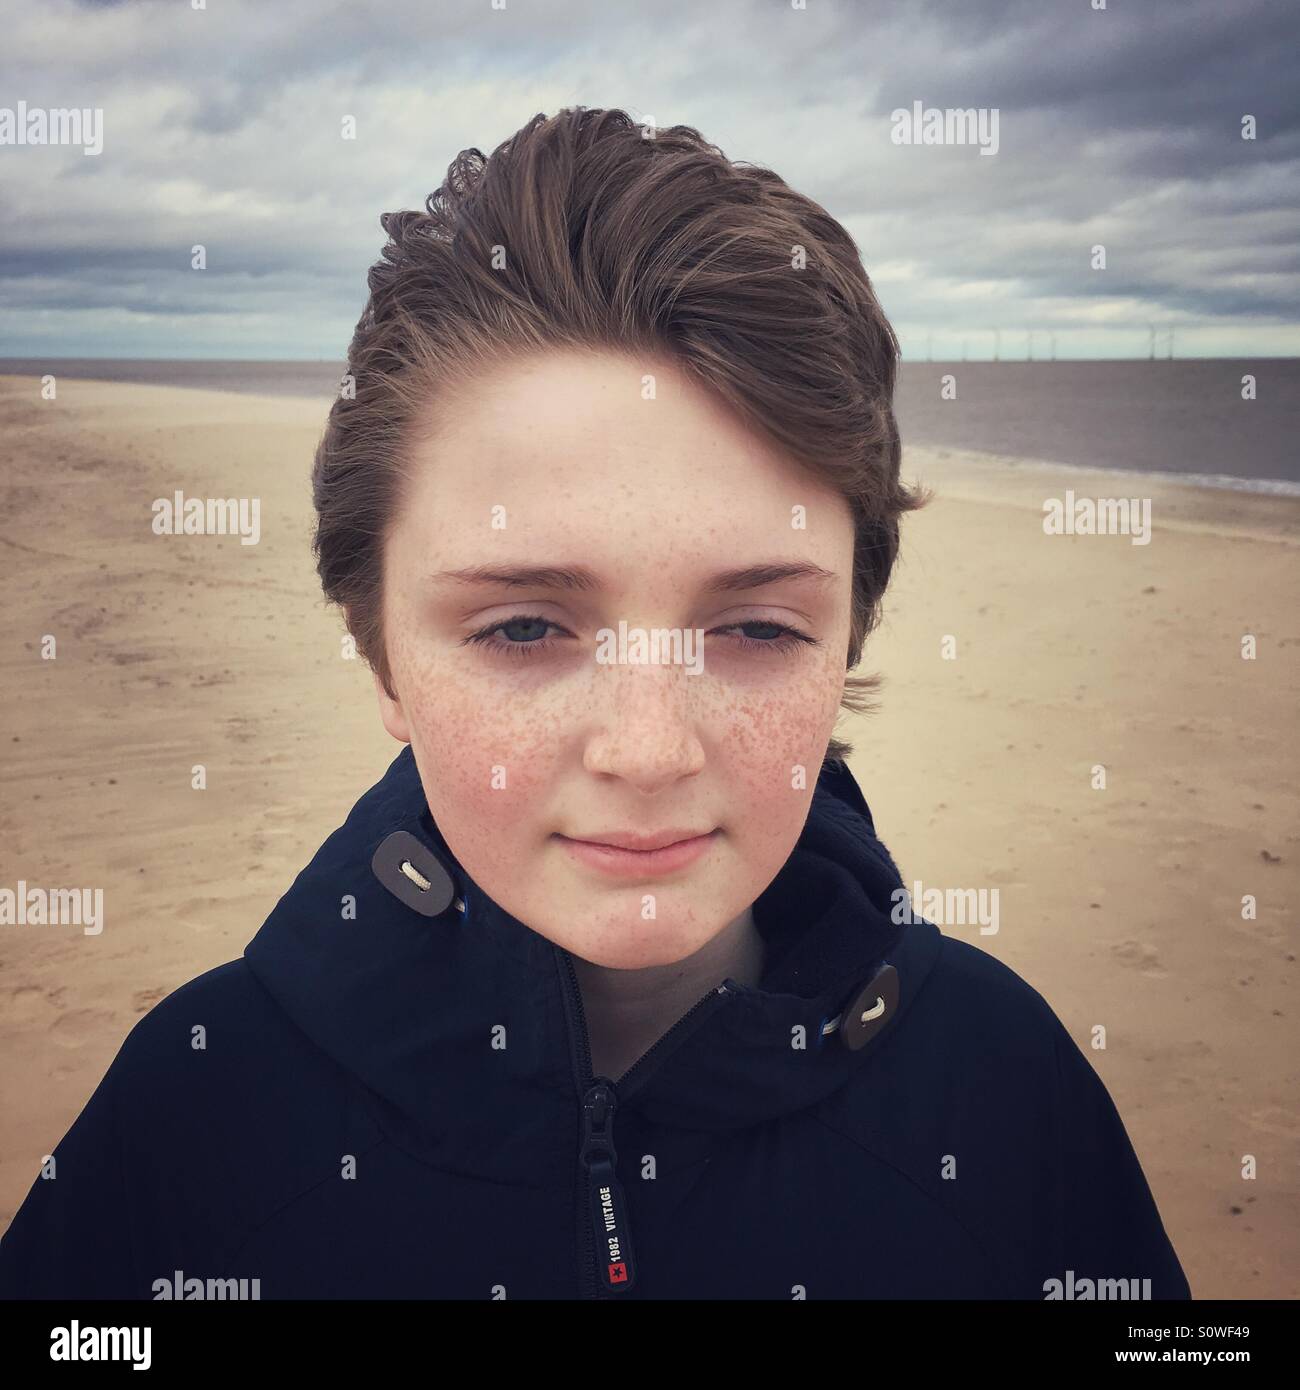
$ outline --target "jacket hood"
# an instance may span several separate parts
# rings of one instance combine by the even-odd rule
[[[254,975],[301,1031],[363,1088],[366,1104],[393,1141],[443,1167],[510,1182],[548,1182],[543,1154],[560,1108],[576,1110],[589,1063],[570,955],[502,909],[458,865],[429,811],[409,745],[299,875],[243,953]],[[821,771],[800,838],[780,872],[753,903],[754,921],[766,944],[763,976],[755,988],[730,980],[699,1003],[615,1085],[620,1112],[686,1136],[715,1136],[813,1107],[848,1082],[878,1039],[855,1051],[843,1045],[837,1021],[904,941],[934,928],[891,920],[901,875],[874,831],[867,803],[848,769],[840,765]],[[397,830],[407,832],[442,856],[464,908],[431,918],[404,904],[371,867],[377,847]],[[892,1032],[938,951],[930,938],[903,975],[901,999],[892,999],[885,1032]]]

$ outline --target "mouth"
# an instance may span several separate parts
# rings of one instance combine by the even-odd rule
[[[708,836],[712,831],[682,828],[671,828],[656,832],[621,831],[596,833],[580,837],[564,837],[576,842],[593,844],[633,851],[644,852],[666,848],[674,844]]]
[[[717,828],[707,832],[671,830],[650,834],[616,833],[589,839],[559,835],[555,836],[578,862],[603,873],[619,877],[633,877],[671,872],[688,866],[706,854],[720,834]]]

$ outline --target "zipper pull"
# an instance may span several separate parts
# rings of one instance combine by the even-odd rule
[[[616,1098],[612,1083],[597,1079],[583,1097],[583,1139],[580,1161],[587,1173],[588,1196],[595,1238],[595,1258],[599,1285],[608,1292],[624,1293],[634,1285],[634,1264],[625,1196],[616,1176],[616,1152],[613,1142],[613,1126]]]

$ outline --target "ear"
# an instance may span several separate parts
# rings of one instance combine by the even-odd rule
[[[410,743],[410,732],[409,725],[401,705],[397,700],[388,695],[377,673],[372,671],[382,721],[386,730],[398,741],[404,743]]]

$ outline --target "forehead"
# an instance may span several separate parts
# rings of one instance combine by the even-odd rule
[[[708,539],[719,544],[752,539],[755,530],[794,556],[806,556],[818,543],[809,517],[818,517],[833,550],[851,524],[849,510],[837,493],[754,431],[721,401],[665,359],[564,351],[538,354],[484,372],[440,399],[415,425],[408,454],[412,474],[403,521],[420,529],[439,518],[447,544],[456,527],[487,527],[504,512],[498,531],[526,530],[530,546],[572,542],[577,534],[618,536],[623,544],[660,537]],[[809,524],[799,528],[798,508]]]

